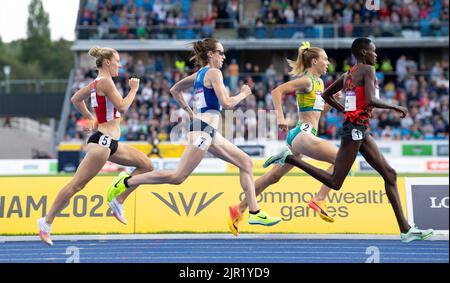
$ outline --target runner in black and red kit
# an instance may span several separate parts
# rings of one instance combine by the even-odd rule
[[[345,113],[343,126],[341,144],[336,158],[334,170],[332,174],[324,170],[315,167],[303,161],[294,155],[287,149],[277,155],[271,157],[265,162],[264,167],[274,163],[282,164],[286,163],[291,164],[303,170],[335,191],[340,189],[358,154],[359,151],[366,160],[384,179],[386,193],[392,206],[401,232],[400,236],[403,242],[426,239],[433,234],[433,230],[419,230],[416,226],[411,227],[408,223],[403,212],[396,182],[396,171],[389,165],[377,146],[372,136],[367,132],[373,108],[391,109],[400,113],[403,119],[407,114],[407,109],[403,107],[389,104],[379,99],[378,90],[374,65],[377,57],[375,45],[369,38],[357,38],[352,45],[352,52],[357,60],[357,64],[353,66],[350,70],[331,85],[322,95],[325,101],[336,109]],[[344,90],[345,98],[345,107],[332,96],[340,90]]]

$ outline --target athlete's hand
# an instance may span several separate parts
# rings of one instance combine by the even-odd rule
[[[87,119],[87,121],[86,125],[84,125],[83,129],[84,131],[89,133],[92,132],[96,131],[97,129],[98,124],[96,119]]]
[[[139,85],[140,79],[136,78],[132,78],[128,80],[130,81],[129,82],[130,88],[131,90],[136,91],[139,89]]]
[[[401,118],[405,118],[408,112],[407,108],[401,106],[397,106],[395,107],[397,108],[393,109],[401,114]]]
[[[287,123],[284,117],[278,117],[278,126],[279,130],[283,131],[284,132],[288,132],[288,128]]]
[[[339,101],[342,97],[343,93],[342,95],[342,91],[340,91],[336,93],[333,95],[334,98]]]
[[[251,88],[246,84],[244,84],[241,89],[240,92],[240,93],[244,94],[244,97],[247,97],[252,94]]]

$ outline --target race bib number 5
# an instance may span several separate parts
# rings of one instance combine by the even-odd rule
[[[99,140],[98,144],[104,147],[109,148],[111,144],[112,138],[108,136],[104,135],[102,135],[99,139]]]

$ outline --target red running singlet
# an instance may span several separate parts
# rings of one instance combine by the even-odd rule
[[[348,72],[347,76],[344,82],[345,101],[344,120],[349,121],[354,124],[358,125],[362,125],[369,126],[370,119],[372,118],[372,113],[373,107],[367,105],[366,101],[365,92],[364,86],[354,86],[352,78],[353,73],[358,69],[358,65],[351,68]],[[378,92],[377,80],[375,80],[375,86],[376,92]],[[377,93],[375,95],[378,97]]]
[[[105,96],[101,96],[97,94],[97,84],[98,80],[97,79],[92,83],[91,96],[91,106],[95,111],[98,123],[105,123],[112,120],[120,118],[121,116],[120,112],[116,109],[110,100]]]

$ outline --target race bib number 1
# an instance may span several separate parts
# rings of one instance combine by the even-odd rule
[[[355,141],[362,140],[363,138],[363,134],[360,130],[354,129],[352,131],[352,139]]]
[[[355,111],[356,109],[356,93],[353,91],[347,91],[345,94],[345,110],[346,112],[351,111]]]
[[[379,88],[377,85],[375,88],[375,97],[378,99],[380,99],[380,93]]]

